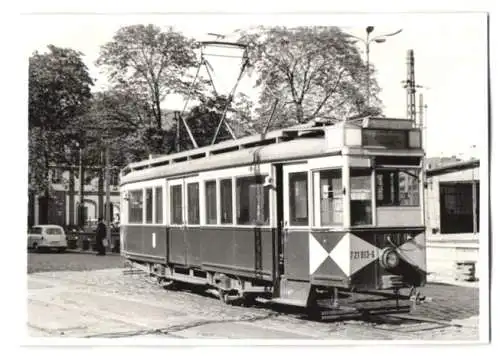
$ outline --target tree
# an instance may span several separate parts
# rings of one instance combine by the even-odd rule
[[[49,176],[49,164],[60,163],[67,160],[66,146],[72,138],[78,138],[79,134],[73,130],[84,115],[88,109],[91,94],[90,87],[94,84],[82,59],[80,52],[67,48],[60,48],[49,44],[48,52],[41,54],[36,52],[29,58],[29,99],[28,118],[29,140],[29,158],[30,188],[43,197],[40,203],[41,220],[46,218],[50,193]]]
[[[103,66],[107,69],[110,82],[116,88],[129,87],[135,93],[147,100],[148,108],[151,112],[152,126],[156,132],[163,130],[163,119],[161,107],[161,103],[167,95],[175,93],[182,94],[187,94],[191,85],[189,70],[197,64],[195,52],[197,45],[195,41],[187,38],[170,27],[165,31],[154,25],[134,25],[119,29],[110,42],[102,46],[99,58],[96,62],[98,66]],[[162,144],[156,143],[159,150]]]
[[[248,55],[253,68],[257,73],[256,85],[262,89],[260,96],[258,112],[261,117],[270,116],[274,103],[278,100],[278,109],[274,126],[285,126],[303,123],[317,119],[339,120],[352,115],[376,111],[377,108],[368,108],[366,104],[366,66],[352,40],[337,27],[299,27],[295,28],[275,27],[259,27],[255,30],[242,31],[240,41],[248,45]],[[378,91],[376,81],[372,79],[372,102]]]

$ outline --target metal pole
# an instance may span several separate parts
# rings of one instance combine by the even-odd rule
[[[370,103],[370,71],[369,62],[369,45],[368,36],[369,36],[367,33],[366,51],[367,57],[366,68],[367,74],[366,72],[367,79],[366,77],[367,84],[366,82],[367,90],[367,107],[369,107]]]
[[[105,182],[106,190],[105,221],[107,230],[106,231],[106,235],[107,243],[111,249],[111,243],[110,220],[111,213],[110,190],[110,180],[109,157],[109,145],[106,144],[105,157]]]
[[[82,153],[82,149],[80,145],[79,146],[79,195],[78,216],[78,226],[81,227],[84,225],[84,210],[83,212],[84,206],[84,183],[83,172]]]
[[[176,124],[176,151],[179,152],[180,152],[180,114],[177,112],[175,112]]]

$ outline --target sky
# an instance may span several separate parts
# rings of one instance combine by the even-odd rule
[[[479,155],[484,149],[487,137],[487,37],[486,16],[482,14],[453,13],[445,14],[410,14],[383,14],[273,15],[225,15],[203,14],[175,15],[23,15],[24,25],[32,29],[24,40],[23,50],[27,58],[36,50],[44,52],[48,44],[73,48],[82,52],[84,60],[96,82],[95,90],[106,88],[107,84],[105,77],[94,64],[101,46],[108,42],[120,27],[135,24],[154,24],[161,27],[172,26],[185,35],[200,40],[215,39],[207,33],[225,34],[227,41],[236,40],[232,35],[234,30],[256,25],[282,25],[286,26],[307,25],[323,25],[340,26],[344,31],[364,38],[366,25],[375,26],[372,36],[379,36],[402,29],[400,34],[388,38],[385,43],[371,43],[370,48],[370,63],[377,69],[377,80],[382,90],[380,96],[386,117],[406,117],[406,92],[401,82],[405,80],[407,75],[406,55],[409,48],[414,50],[416,82],[427,106],[425,113],[426,151],[429,156],[447,156],[456,155],[466,158]],[[235,83],[240,69],[241,62],[240,58],[224,59],[206,56],[214,68],[216,86],[219,92],[227,93]],[[255,95],[251,77],[245,76],[237,89],[251,96]],[[182,109],[185,101],[170,97],[163,103],[163,107],[171,109]],[[364,45],[360,44],[361,55],[365,58]]]

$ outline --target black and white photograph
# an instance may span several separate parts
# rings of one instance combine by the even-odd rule
[[[488,46],[489,20],[487,12],[343,13],[265,13],[258,13],[113,13],[27,12],[20,17],[29,34],[21,40],[26,95],[22,103],[24,154],[15,157],[26,166],[19,203],[26,214],[15,231],[16,248],[26,264],[22,284],[27,290],[17,298],[26,313],[24,343],[29,346],[114,345],[318,345],[409,344],[478,344],[490,341],[489,112]]]

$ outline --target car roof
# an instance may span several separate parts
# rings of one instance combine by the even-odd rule
[[[56,225],[36,225],[32,227],[35,228],[55,228],[64,229],[60,226]]]

